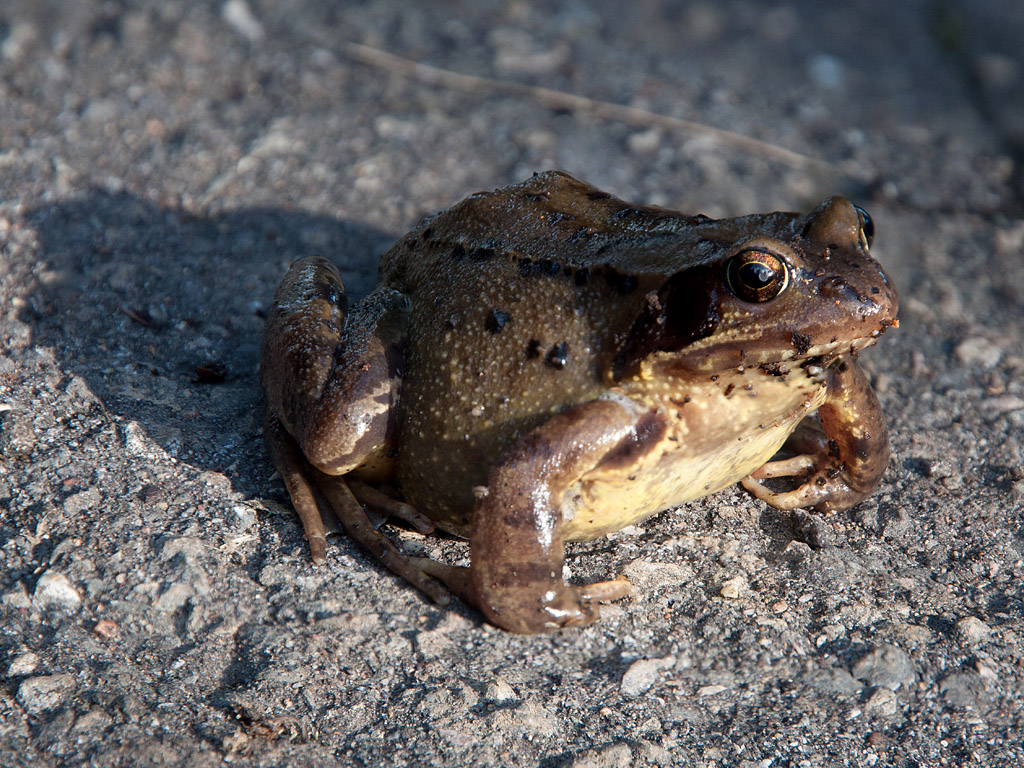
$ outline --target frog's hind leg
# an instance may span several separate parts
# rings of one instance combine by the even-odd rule
[[[265,443],[271,456],[273,463],[285,484],[303,527],[310,549],[313,562],[318,565],[326,563],[326,535],[324,525],[313,490],[304,473],[306,463],[295,440],[289,435],[277,417],[268,411],[265,418],[264,427]]]
[[[418,567],[397,549],[394,544],[375,528],[343,478],[326,474],[310,466],[301,453],[295,440],[289,435],[276,417],[268,413],[264,424],[265,441],[274,464],[285,484],[304,529],[314,564],[321,565],[326,562],[326,531],[313,487],[307,477],[311,478],[321,496],[329,505],[348,536],[390,570],[416,587],[438,605],[447,605],[450,598],[444,586]],[[414,516],[423,517],[408,505],[402,505],[408,508],[402,516],[408,518],[409,511]],[[362,490],[368,487],[360,484]]]
[[[385,535],[375,528],[344,478],[328,475],[314,470],[314,480],[318,490],[330,506],[347,535],[393,573],[405,579],[439,605],[448,605],[450,597],[444,586],[429,575],[399,550]]]
[[[386,516],[401,519],[413,526],[419,533],[426,534],[432,533],[435,527],[431,520],[412,506],[389,495],[378,489],[358,480],[348,480],[348,488],[361,503]]]

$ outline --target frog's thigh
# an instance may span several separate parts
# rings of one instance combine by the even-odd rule
[[[655,412],[645,412],[611,400],[593,400],[556,415],[520,440],[490,471],[487,489],[476,502],[471,538],[472,580],[475,601],[491,622],[515,632],[533,633],[593,622],[599,613],[594,599],[615,599],[628,593],[628,580],[579,587],[567,586],[562,580],[564,545],[562,498],[568,487],[615,452],[638,448],[643,436],[657,433],[649,421],[662,418]]]
[[[394,290],[379,288],[346,313],[346,292],[336,267],[325,259],[317,257],[299,260],[291,267],[277,290],[266,328],[261,374],[269,405],[312,465],[329,474],[343,474],[358,466],[386,440],[390,411],[398,395],[401,341],[405,332],[408,308],[405,298]]]
[[[388,426],[392,423],[391,412],[397,402],[400,385],[397,372],[401,367],[401,343],[407,317],[404,297],[394,291],[377,291],[366,298],[349,315],[331,358],[335,364],[316,402],[312,404],[301,430],[302,436],[300,443],[308,460],[319,469],[330,475],[344,474],[357,467],[373,454],[379,452],[388,438]]]

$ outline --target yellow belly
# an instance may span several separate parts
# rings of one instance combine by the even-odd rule
[[[566,540],[575,541],[592,539],[640,521],[659,512],[718,491],[740,480],[761,466],[777,452],[802,419],[812,413],[824,400],[826,391],[822,388],[787,401],[790,407],[767,422],[745,419],[740,409],[718,408],[718,415],[697,411],[679,425],[672,441],[666,441],[635,465],[626,469],[604,470],[599,467],[587,474],[563,495],[563,516]]]

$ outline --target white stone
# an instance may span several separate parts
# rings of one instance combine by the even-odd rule
[[[56,609],[74,611],[81,607],[81,597],[68,578],[62,574],[52,571],[47,571],[39,579],[36,585],[33,598],[33,605],[40,610]]]

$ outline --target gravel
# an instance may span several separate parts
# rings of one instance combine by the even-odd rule
[[[838,766],[1012,766],[1024,763],[1024,173],[1024,10],[1013,0],[761,4],[579,1],[446,4],[280,0],[81,2],[15,0],[0,7],[0,763],[13,766],[250,765]],[[463,604],[437,609],[342,538],[329,541],[327,566],[312,567],[299,526],[261,445],[257,361],[265,309],[289,262],[315,252],[338,261],[353,297],[373,287],[377,255],[422,216],[477,190],[502,186],[548,168],[562,168],[624,198],[714,216],[806,207],[831,194],[847,194],[873,214],[878,255],[901,293],[901,325],[862,357],[889,420],[894,458],[877,494],[850,511],[830,516],[772,511],[735,487],[598,541],[572,547],[568,567],[579,582],[629,575],[636,588],[591,627],[536,638],[496,631]],[[465,563],[465,544],[392,530],[406,550]]]

